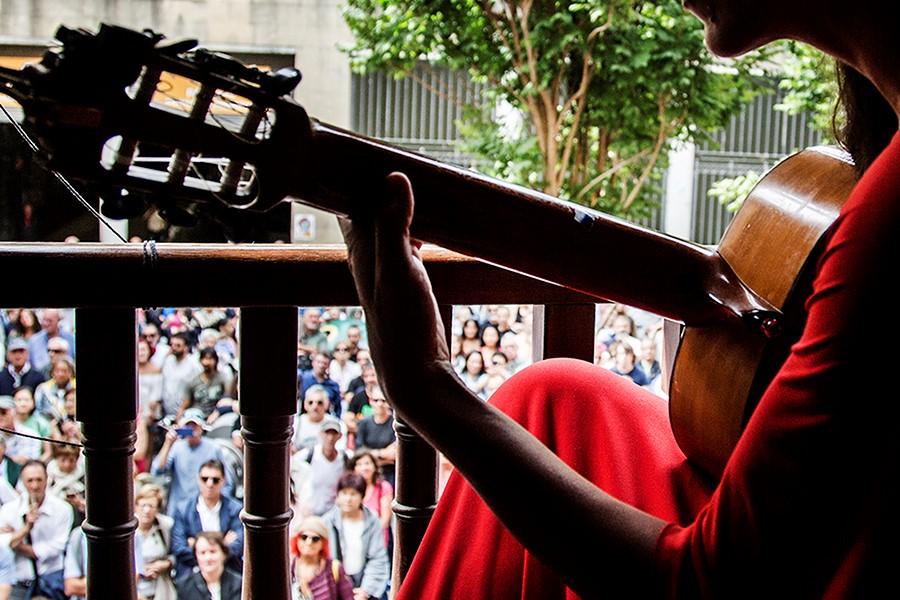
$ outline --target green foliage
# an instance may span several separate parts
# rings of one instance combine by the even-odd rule
[[[784,101],[774,108],[793,114],[807,113],[812,115],[814,126],[826,136],[826,141],[832,141],[832,122],[835,104],[838,92],[833,60],[820,51],[806,44],[791,41],[784,43],[784,50],[780,64],[781,78],[778,86],[787,92]]]
[[[385,70],[399,77],[409,75],[418,63],[467,71],[474,79],[489,83],[488,107],[507,103],[522,114],[525,125],[516,131],[503,126],[491,113],[472,109],[461,126],[467,149],[484,157],[488,173],[626,216],[644,215],[651,209],[664,168],[670,139],[696,140],[725,123],[757,89],[748,71],[760,62],[758,55],[724,64],[715,62],[703,46],[702,24],[683,10],[680,0],[562,0],[349,0],[344,15],[357,40],[348,50],[354,69],[361,71]]]
[[[730,178],[722,179],[713,184],[709,190],[708,195],[719,200],[729,211],[736,212],[761,178],[761,174],[752,170],[748,170],[745,174]]]

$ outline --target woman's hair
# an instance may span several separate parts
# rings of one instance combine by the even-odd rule
[[[345,489],[352,489],[359,492],[361,496],[365,496],[366,489],[367,485],[363,477],[353,472],[348,471],[343,474],[338,481],[336,488],[338,492]]]
[[[839,99],[833,118],[833,127],[836,138],[853,157],[858,174],[862,174],[888,144],[899,127],[897,117],[891,106],[871,82],[854,68],[838,60],[836,65]],[[843,126],[838,126],[839,111],[843,111],[844,121]]]
[[[208,543],[217,545],[223,550],[225,562],[229,556],[229,551],[224,539],[222,532],[202,531],[196,535],[196,540],[194,546],[194,550],[195,556],[198,546],[197,542],[201,539],[205,539]]]
[[[469,359],[472,355],[478,355],[481,360],[481,368],[478,374],[484,373],[485,369],[484,358],[480,350],[475,350],[468,352],[465,356],[465,360],[462,369],[463,374],[467,371],[467,367]]]
[[[464,321],[462,329],[461,339],[480,339],[481,328],[477,320],[470,318]],[[466,329],[469,323],[473,323],[476,329],[475,338],[467,338],[465,332]]]
[[[374,466],[373,481],[373,485],[377,485],[382,477],[382,471],[373,453],[369,448],[361,447],[362,448],[357,448],[353,457],[348,464],[349,471],[354,472],[357,462],[364,457],[368,457]]]
[[[163,506],[163,495],[162,490],[158,485],[152,484],[145,484],[135,493],[135,504],[142,499],[152,499],[156,500],[158,509],[161,510]]]
[[[496,345],[499,347],[501,336],[499,329],[494,325],[488,324],[481,330],[480,335],[480,341],[483,346],[486,344],[484,340],[485,334],[489,329],[493,329],[497,334],[497,340]]]

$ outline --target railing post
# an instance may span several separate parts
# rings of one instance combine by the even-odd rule
[[[288,529],[292,513],[289,502],[290,443],[293,417],[297,410],[297,307],[242,307],[240,317],[241,348],[240,353],[240,410],[244,445],[244,508],[241,517],[245,527],[243,600],[278,600],[291,598],[288,552]]]
[[[533,315],[533,357],[535,361],[559,357],[576,358],[590,362],[594,361],[594,347],[595,305],[591,303],[582,304],[535,305]]]
[[[436,508],[438,487],[437,452],[409,426],[395,415],[394,425],[398,441],[396,479],[396,491],[393,509],[396,518],[395,545],[394,549],[392,587],[394,595],[399,590],[419,547]],[[441,304],[440,311],[445,327],[445,334],[449,343],[452,320],[452,306]]]
[[[112,598],[131,599],[136,597],[135,569],[133,548],[135,528],[132,455],[134,451],[137,404],[136,326],[135,309],[130,307],[109,308],[76,308],[78,372],[78,386],[76,416],[82,425],[86,466],[86,519],[82,527],[87,539],[87,597],[100,600]]]

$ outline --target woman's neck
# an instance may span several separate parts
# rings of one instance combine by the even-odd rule
[[[323,559],[319,555],[305,556],[301,554],[298,558],[298,563],[314,566],[318,566]]]

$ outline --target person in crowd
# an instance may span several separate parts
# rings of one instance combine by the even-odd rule
[[[393,486],[383,478],[382,471],[374,454],[366,448],[358,448],[348,466],[349,470],[363,477],[366,483],[366,490],[363,501],[364,506],[370,509],[379,519],[384,530],[386,548],[391,549],[390,536],[391,522],[393,517],[392,506],[394,495]]]
[[[192,354],[190,348],[191,340],[188,334],[182,332],[173,335],[170,340],[170,351],[162,366],[163,382],[163,389],[162,398],[165,415],[174,415],[178,413],[182,406],[187,393],[187,386],[203,369],[196,357]]]
[[[196,488],[196,478],[201,465],[210,460],[224,461],[221,448],[213,442],[204,438],[203,434],[207,425],[202,413],[196,409],[187,409],[179,428],[168,430],[165,441],[151,468],[151,474],[156,475],[171,474],[167,504],[168,511],[173,511],[194,495]],[[222,493],[230,495],[233,483],[227,480]]]
[[[350,360],[349,347],[347,341],[341,341],[336,344],[333,358],[330,363],[328,372],[329,378],[337,383],[343,398],[346,397],[351,381],[361,375],[361,366],[356,362]]]
[[[472,318],[468,318],[463,324],[460,351],[460,353],[465,356],[474,351],[480,351],[482,344],[480,327],[478,321]]]
[[[199,353],[201,366],[203,370],[192,380],[186,385],[186,395],[179,411],[176,416],[177,419],[188,409],[192,407],[199,409],[209,424],[213,423],[222,414],[232,411],[233,401],[230,397],[230,383],[218,370],[219,360],[218,355],[214,348],[206,347],[201,349]]]
[[[481,341],[481,352],[485,365],[489,362],[492,355],[500,350],[500,333],[496,326],[491,323],[482,328],[480,339]]]
[[[63,405],[66,393],[75,386],[75,368],[73,360],[67,356],[59,356],[51,354],[53,361],[50,368],[50,378],[39,385],[35,390],[34,396],[38,414],[51,421],[59,420],[63,410]]]
[[[34,311],[30,309],[18,309],[17,314],[11,315],[7,330],[7,335],[9,339],[16,337],[21,337],[27,341],[41,330],[40,323]]]
[[[166,358],[170,352],[169,344],[162,338],[159,327],[155,322],[148,322],[142,327],[140,337],[144,341],[149,345],[150,355],[150,362],[155,366],[161,370],[164,364]]]
[[[320,352],[326,352],[328,349],[328,339],[324,332],[321,331],[321,311],[317,308],[310,307],[303,310],[298,343],[298,369],[302,371],[309,370],[312,366],[312,358],[315,353]]]
[[[152,350],[149,342],[143,338],[138,341],[138,348],[137,352],[140,407],[140,413],[144,419],[159,420],[162,416],[162,406],[163,380],[162,369],[151,362]]]
[[[201,308],[195,308],[191,310],[191,316],[190,321],[191,325],[195,330],[201,332],[210,328],[227,317],[224,309],[216,307],[203,307]]]
[[[83,486],[85,477],[84,464],[81,458],[81,452],[78,447],[65,445],[53,445],[53,458],[47,465],[48,487],[49,492],[65,500],[67,491],[71,488],[73,483],[77,483]]]
[[[349,350],[350,359],[359,363],[360,361],[358,357],[360,351],[368,351],[368,345],[363,341],[361,326],[355,325],[351,325],[346,329],[347,342]]]
[[[38,371],[44,370],[51,361],[48,351],[49,340],[58,337],[63,338],[68,344],[70,350],[74,356],[76,346],[75,337],[60,327],[62,316],[58,309],[46,308],[41,313],[41,325],[42,329],[28,340],[28,347],[31,366]]]
[[[68,358],[70,361],[73,360],[73,353],[68,342],[65,338],[57,336],[49,339],[47,345],[47,352],[49,359],[42,372],[47,378],[52,378],[52,373],[53,365],[58,358]]]
[[[241,600],[242,575],[226,566],[229,556],[229,551],[223,535],[218,532],[199,532],[194,547],[195,560],[198,566],[197,570],[186,575],[176,583],[178,600],[209,600],[213,598],[220,600]]]
[[[493,354],[485,367],[485,372],[489,375],[487,376],[499,375],[505,378],[509,376],[508,365],[508,357],[501,351]]]
[[[11,534],[9,545],[15,554],[15,577],[14,596],[27,590],[30,598],[31,590],[52,600],[66,600],[63,581],[64,555],[73,521],[73,511],[68,503],[47,492],[47,475],[45,465],[36,459],[24,464],[20,477],[26,491],[16,500],[5,504],[0,510],[0,531]]]
[[[329,377],[329,366],[331,362],[331,358],[327,353],[321,352],[317,352],[312,355],[311,369],[299,374],[299,379],[300,397],[305,398],[306,392],[309,388],[316,385],[324,388],[328,396],[330,405],[328,411],[337,417],[341,417],[341,411],[342,407],[341,402],[342,399],[340,385]]]
[[[384,595],[387,585],[389,573],[388,559],[384,541],[383,529],[378,517],[363,504],[366,487],[366,483],[362,476],[355,473],[345,473],[337,482],[337,500],[335,506],[323,516],[329,535],[329,546],[333,551],[337,559],[341,561],[354,586],[354,592],[356,600],[364,600],[368,598],[379,599]]]
[[[36,413],[35,400],[32,389],[27,386],[22,386],[15,390],[13,396],[15,407],[15,413],[14,418],[16,423],[37,432],[39,436],[49,438],[51,434],[51,427],[49,422],[41,416]],[[52,453],[49,441],[40,442],[42,449],[40,460],[46,464],[50,459]]]
[[[484,355],[480,351],[476,350],[467,354],[465,358],[465,368],[460,374],[461,379],[468,389],[477,395],[481,395],[487,380]]]
[[[60,421],[57,424],[59,439],[79,444],[82,440],[81,428],[76,419],[76,391],[74,387],[67,390],[63,404],[63,414]]]
[[[351,384],[351,388],[355,391],[348,405],[348,411],[358,419],[371,414],[371,410],[369,404],[369,395],[373,387],[377,385],[377,375],[375,367],[370,363],[361,366],[361,376]],[[360,355],[367,351],[360,351]]]
[[[661,375],[661,367],[657,357],[657,347],[655,342],[652,338],[646,337],[641,342],[641,349],[640,360],[636,366],[641,370],[648,382],[647,386],[653,386]]]
[[[521,370],[530,364],[529,360],[520,354],[520,349],[521,343],[519,334],[512,332],[508,332],[503,335],[501,339],[500,346],[501,352],[507,357],[507,366],[506,368],[509,373],[514,374]]]
[[[176,562],[176,576],[180,578],[187,574],[197,563],[193,551],[198,534],[202,531],[221,532],[229,552],[228,566],[236,571],[241,572],[244,534],[240,514],[242,507],[239,502],[222,494],[222,489],[225,483],[225,468],[220,460],[209,460],[201,465],[198,474],[197,483],[199,490],[183,503],[174,508],[174,526],[172,532],[172,549]]]
[[[175,560],[171,550],[174,519],[160,512],[163,500],[162,488],[153,484],[144,484],[135,495],[135,513],[138,523],[134,541],[135,549],[135,562],[137,574],[137,591],[139,598],[157,600],[175,600],[177,597],[171,573]]]
[[[615,364],[610,370],[616,374],[630,378],[634,383],[640,386],[647,386],[649,382],[644,372],[635,365],[635,355],[632,346],[626,341],[617,341],[610,347],[610,351],[614,358]]]
[[[363,374],[366,368],[372,366],[370,355],[368,350],[360,349],[357,353],[355,363],[359,366],[361,371],[359,375],[350,381],[348,385],[347,394],[350,398],[350,400],[358,393],[364,389],[366,385]]]
[[[509,377],[504,373],[495,373],[488,376],[483,392],[483,398],[488,401],[494,393],[504,384]]]
[[[322,423],[319,435],[319,443],[312,447],[308,447],[292,455],[292,464],[305,463],[310,467],[309,473],[305,479],[310,490],[309,499],[310,503],[304,513],[320,516],[332,508],[336,494],[336,484],[345,470],[347,457],[345,452],[337,448],[337,444],[342,436],[340,425],[336,420],[328,419]]]
[[[26,436],[38,436],[37,431],[15,421],[16,404],[11,396],[0,396],[0,428],[7,430],[0,433],[6,440],[6,457],[22,466],[29,461],[39,459],[42,452],[42,441]],[[16,433],[7,433],[11,431]]]
[[[377,386],[373,389],[370,400],[373,411],[371,415],[361,420],[357,426],[356,441],[356,447],[366,447],[376,459],[385,479],[393,485],[395,480],[395,468],[397,443],[394,428],[394,420],[391,408],[387,401],[381,388]]]
[[[65,551],[63,577],[64,581],[64,592],[70,600],[86,600],[87,592],[87,539],[80,525],[74,528],[69,535]]]
[[[505,305],[498,305],[496,313],[496,322],[495,324],[501,337],[507,333],[512,331],[512,326],[513,322],[511,312],[509,307]]]
[[[306,517],[300,524],[296,532],[291,537],[289,545],[292,559],[292,578],[294,583],[295,600],[356,600],[351,582],[340,562],[331,558],[328,543],[328,530],[324,522],[319,517]]]
[[[207,348],[215,350],[217,357],[217,370],[226,383],[226,387],[229,391],[233,389],[235,373],[231,366],[231,360],[232,356],[222,354],[217,347],[220,337],[219,333],[216,329],[208,328],[200,332],[198,340],[198,352],[202,352],[202,350]]]
[[[613,318],[611,328],[601,331],[601,341],[610,349],[615,342],[625,342],[629,344],[636,356],[640,355],[641,349],[641,341],[636,337],[637,333],[636,325],[633,318],[625,312],[617,312]]]
[[[335,417],[327,413],[330,402],[327,389],[322,386],[314,385],[307,389],[304,396],[303,405],[304,412],[296,416],[292,443],[295,450],[299,450],[313,445],[318,441],[321,428],[326,421],[336,421]],[[345,444],[341,443],[339,447],[343,448]]]
[[[29,343],[21,337],[16,337],[9,340],[7,346],[7,367],[0,372],[0,395],[11,396],[14,390],[22,386],[27,386],[35,390],[45,379],[44,375],[37,369],[33,368],[29,360]]]
[[[0,506],[19,496],[15,489],[18,482],[22,466],[10,459],[7,455],[7,447],[6,438],[0,434]]]

